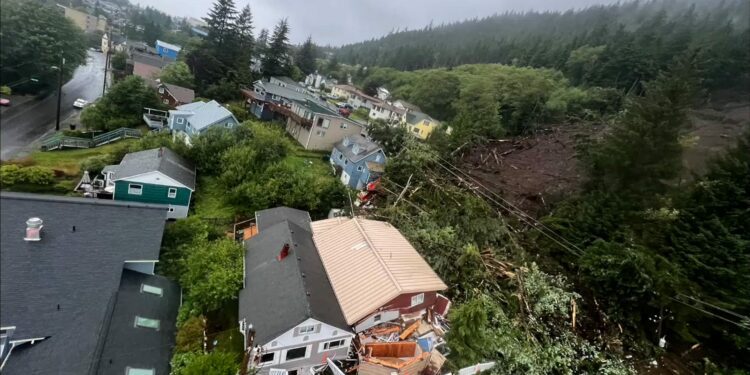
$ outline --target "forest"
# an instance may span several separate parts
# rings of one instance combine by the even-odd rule
[[[707,86],[717,87],[740,83],[737,78],[746,74],[750,58],[749,46],[750,3],[742,0],[706,1],[666,1],[636,1],[590,7],[578,11],[554,12],[511,12],[473,20],[435,26],[429,25],[422,29],[399,31],[380,38],[331,49],[340,62],[354,65],[390,67],[402,70],[413,70],[481,63],[499,63],[509,65],[552,68],[563,71],[573,84],[615,87],[627,90],[641,82],[650,80],[670,63],[672,57],[687,49],[700,50],[701,68],[711,73]]]

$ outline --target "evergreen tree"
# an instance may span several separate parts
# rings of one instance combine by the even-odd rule
[[[231,41],[237,34],[237,27],[235,23],[237,16],[235,5],[233,0],[217,0],[214,4],[208,15],[204,20],[208,25],[208,34],[206,41],[217,51],[225,48],[227,43]]]
[[[276,26],[265,54],[262,60],[262,65],[263,75],[267,77],[274,76],[288,76],[291,72],[291,68],[289,58],[289,46],[288,41],[289,27],[286,19],[282,19]]]
[[[248,56],[252,54],[252,50],[254,42],[254,38],[253,29],[254,29],[253,22],[252,13],[249,5],[246,5],[239,14],[236,21],[236,26],[239,43],[240,52],[249,52]]]
[[[304,44],[301,47],[297,55],[296,63],[305,76],[315,72],[316,68],[315,57],[315,46],[312,41],[310,36],[308,37]]]
[[[255,49],[257,53],[255,53],[259,56],[265,55],[268,45],[269,34],[267,29],[264,28],[259,31],[258,37],[255,43]]]

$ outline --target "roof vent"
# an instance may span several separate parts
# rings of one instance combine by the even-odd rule
[[[43,220],[37,217],[31,217],[26,222],[27,227],[26,230],[26,234],[24,238],[25,241],[41,241],[41,231],[43,227]]]
[[[290,246],[288,243],[286,245],[285,243],[276,260],[281,261],[289,255]]]

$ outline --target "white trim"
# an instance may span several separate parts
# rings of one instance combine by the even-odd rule
[[[320,342],[318,348],[318,353],[322,353],[323,352],[336,350],[347,347],[350,343],[348,338],[346,337],[342,337],[324,342]],[[340,346],[325,348],[325,345],[328,344],[335,342],[339,342],[337,341],[343,341],[343,342]]]
[[[128,194],[131,195],[136,195],[141,196],[143,192],[143,184],[141,183],[129,183],[128,186]]]
[[[168,190],[167,198],[173,199],[177,197],[177,188],[173,187],[169,187]]]
[[[156,185],[167,186],[173,186],[182,187],[193,191],[195,190],[179,182],[159,171],[151,171],[133,175],[124,177],[120,177],[113,180],[113,182],[122,181],[132,181],[138,183],[143,183]],[[139,181],[140,178],[146,176],[152,174],[158,174],[166,179],[164,183],[156,183],[149,181]]]
[[[293,347],[281,350],[281,357],[279,363],[287,363],[299,361],[304,360],[310,358],[312,350],[312,344],[307,344],[309,345]],[[286,359],[288,351],[298,349],[300,348],[305,348],[305,353],[303,357],[301,357],[289,360]]]
[[[410,307],[413,307],[421,304],[424,303],[424,294],[423,292],[412,296],[411,299],[411,303]],[[415,297],[417,301],[415,304]]]

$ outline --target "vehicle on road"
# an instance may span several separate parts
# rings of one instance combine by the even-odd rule
[[[9,99],[4,98],[0,98],[0,106],[10,106],[11,103]]]
[[[89,102],[83,99],[79,98],[80,99],[76,99],[76,100],[73,104],[74,107],[80,109],[84,108]]]

